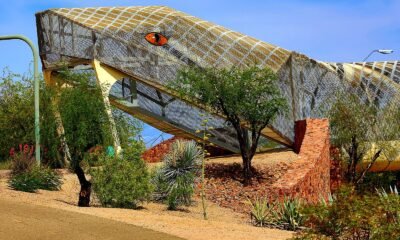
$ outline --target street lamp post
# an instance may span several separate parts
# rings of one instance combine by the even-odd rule
[[[388,49],[378,49],[371,51],[368,55],[368,56],[364,58],[363,62],[365,62],[372,54],[376,52],[382,54],[390,54],[394,52],[394,50]]]
[[[9,35],[7,36],[0,36],[0,40],[21,40],[28,44],[32,51],[33,56],[34,68],[34,97],[35,119],[35,123],[34,121],[35,129],[35,156],[37,164],[40,165],[40,135],[39,114],[39,78],[38,63],[39,57],[38,52],[36,48],[30,39],[22,35]]]

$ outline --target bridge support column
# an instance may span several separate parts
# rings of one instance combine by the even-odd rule
[[[56,123],[57,127],[57,133],[60,138],[61,146],[64,154],[63,158],[63,162],[64,166],[68,166],[69,165],[71,161],[71,157],[68,145],[65,138],[65,132],[61,116],[59,110],[59,92],[57,88],[55,97],[51,100],[51,104],[53,108]],[[57,83],[56,79],[52,76],[52,71],[50,70],[44,70],[43,73],[44,78],[46,85],[50,86],[57,87]]]
[[[92,62],[92,66],[95,71],[98,84],[99,84],[102,90],[103,98],[107,114],[108,115],[111,128],[112,135],[114,143],[114,148],[117,155],[121,152],[120,142],[114,119],[112,115],[111,105],[109,99],[109,95],[112,85],[119,80],[127,76],[121,73],[101,64],[97,59]]]

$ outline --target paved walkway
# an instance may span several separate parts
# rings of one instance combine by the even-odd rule
[[[51,208],[14,202],[8,200],[0,199],[0,240],[39,240],[55,239],[62,240],[66,239],[81,240],[110,240],[114,239],[123,240],[127,239],[144,240],[176,240],[183,239],[162,233],[128,224],[98,217]]]

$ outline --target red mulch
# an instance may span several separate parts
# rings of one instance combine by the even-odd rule
[[[269,188],[273,183],[277,181],[288,168],[288,164],[284,163],[280,163],[270,166],[267,165],[257,166],[253,170],[253,180],[250,186],[243,186],[242,169],[241,165],[237,163],[229,164],[230,165],[214,163],[206,165],[206,190],[207,200],[217,204],[222,207],[226,207],[232,209],[237,212],[248,213],[249,208],[246,202],[249,199],[253,199],[256,197],[266,197],[273,200],[276,196],[270,196],[270,192]]]

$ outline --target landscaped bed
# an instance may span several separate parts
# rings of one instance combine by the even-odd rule
[[[240,212],[248,215],[250,211],[249,206],[246,202],[257,197],[262,197],[273,198],[270,194],[270,188],[287,170],[290,164],[298,157],[293,151],[285,150],[279,150],[270,152],[257,154],[253,160],[253,170],[254,176],[252,185],[248,186],[243,185],[241,161],[241,156],[221,157],[208,159],[206,170],[206,189],[207,199],[223,207],[232,209],[236,212]]]

